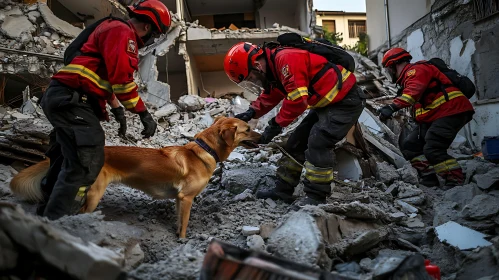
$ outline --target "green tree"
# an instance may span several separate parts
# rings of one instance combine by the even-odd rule
[[[353,51],[358,53],[362,55],[367,57],[368,49],[368,35],[365,33],[360,33],[359,36],[359,41],[353,46],[349,46],[345,45],[343,46],[345,49]]]
[[[325,27],[324,30],[324,38],[334,44],[337,45],[343,41],[342,33],[333,32],[329,32]]]

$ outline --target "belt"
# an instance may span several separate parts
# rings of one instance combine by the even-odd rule
[[[71,91],[72,97],[71,103],[88,103],[88,96],[86,93],[82,93],[82,92],[56,80],[52,79],[49,85],[50,86],[58,86],[67,88],[70,93]]]

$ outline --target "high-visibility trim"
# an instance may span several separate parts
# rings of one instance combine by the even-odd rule
[[[112,87],[113,93],[118,94],[125,94],[130,92],[134,90],[137,85],[135,82],[130,82],[132,83],[124,84],[118,84],[112,85]]]
[[[415,162],[419,162],[421,161],[426,162],[428,161],[425,155],[422,155],[415,157],[409,161],[412,163]]]
[[[446,98],[443,94],[442,96],[433,101],[430,105],[426,106],[426,108],[420,108],[416,110],[416,117],[422,115],[423,115],[438,107],[446,102]],[[448,99],[451,100],[464,95],[461,91],[453,91],[446,94],[448,95]]]
[[[322,168],[316,167],[310,163],[309,162],[305,162],[305,178],[309,180],[310,182],[315,183],[329,183],[333,181],[334,179],[334,173],[332,168]]]
[[[303,96],[308,96],[308,88],[306,87],[299,87],[291,92],[287,95],[287,99],[293,101],[298,99]]]
[[[447,160],[438,164],[434,165],[435,172],[437,173],[441,173],[457,169],[461,168],[460,167],[460,166],[456,159],[451,159]]]
[[[124,108],[130,109],[135,107],[140,99],[140,96],[137,96],[137,97],[124,101],[119,101],[126,107]]]
[[[416,103],[416,102],[410,95],[406,94],[403,94],[397,98],[408,103],[412,105]]]
[[[332,102],[336,97],[340,91],[338,88],[339,83],[337,82],[333,88],[318,102],[314,105],[310,107],[315,108],[322,107],[326,106]],[[345,69],[343,69],[342,72],[342,82],[345,82],[349,77],[352,73]]]
[[[96,73],[89,69],[81,65],[73,64],[68,64],[59,70],[59,72],[63,72],[77,74],[88,79],[89,80],[98,87],[111,93],[112,89],[111,84],[107,81],[100,78]]]

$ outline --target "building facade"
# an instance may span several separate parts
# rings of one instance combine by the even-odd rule
[[[340,43],[340,45],[354,46],[359,40],[359,33],[366,33],[367,29],[366,28],[367,21],[366,17],[366,13],[360,13],[337,11],[320,11],[316,10],[316,25],[321,26],[324,31],[335,33],[341,33],[343,39]]]

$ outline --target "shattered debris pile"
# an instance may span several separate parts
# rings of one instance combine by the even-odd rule
[[[25,4],[10,0],[2,0],[0,4],[0,73],[4,73],[13,74],[23,72],[40,75],[40,77],[49,77],[59,69],[62,65],[62,56],[66,47],[68,46],[72,39],[80,33],[81,29],[70,24],[56,17],[45,3]]]
[[[202,25],[200,25],[198,20],[191,23],[189,22],[185,24],[190,28],[194,28],[207,29],[213,34],[224,34],[234,36],[249,34],[274,33],[278,35],[283,33],[292,32],[297,33],[303,36],[308,36],[308,34],[297,29],[286,26],[282,26],[277,23],[273,24],[272,28],[255,28],[239,27],[233,24],[230,25],[229,28],[221,27],[223,28],[208,28]]]
[[[53,127],[44,116],[42,111],[36,104],[36,97],[32,100],[28,100],[23,106],[22,113],[16,110],[11,110],[8,108],[0,108],[0,157],[6,158],[24,163],[35,163],[45,159],[44,152],[48,149],[49,139],[49,135]]]

